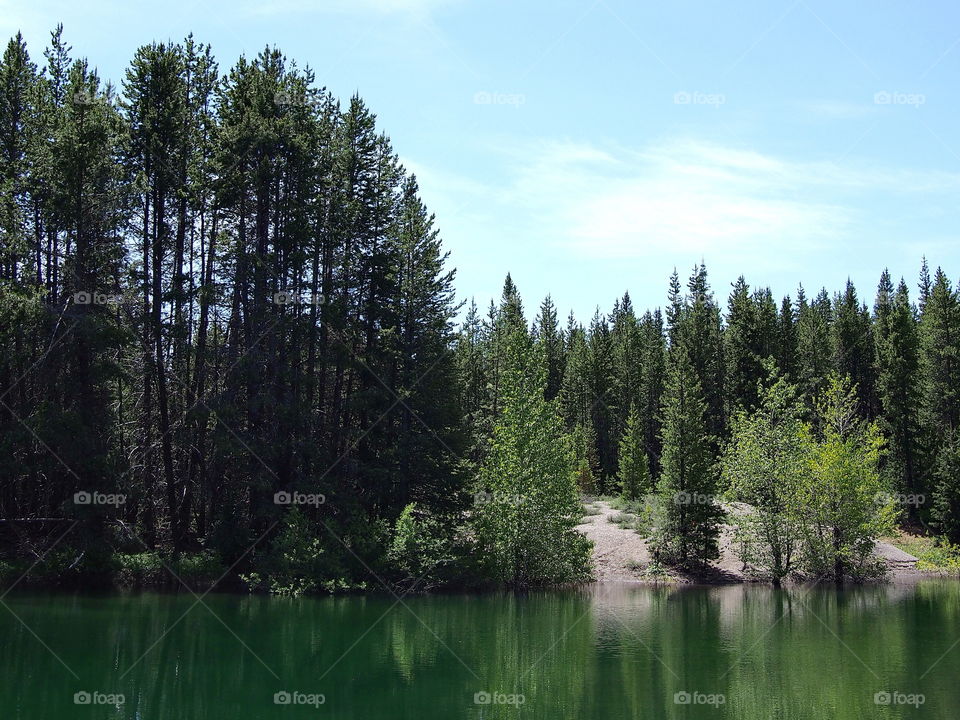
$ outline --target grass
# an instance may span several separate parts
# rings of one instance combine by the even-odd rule
[[[929,571],[960,574],[960,547],[954,546],[933,536],[912,534],[900,529],[895,536],[885,539],[896,547],[918,558],[917,569]]]

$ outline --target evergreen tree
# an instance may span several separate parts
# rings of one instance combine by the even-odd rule
[[[866,306],[860,303],[853,283],[848,279],[844,293],[835,295],[831,331],[835,369],[842,375],[849,376],[858,389],[862,412],[869,418],[876,418],[878,411],[876,396],[875,359],[875,347],[873,338],[871,318]]]
[[[671,353],[663,410],[663,436],[662,473],[657,485],[661,508],[654,540],[655,558],[674,563],[706,562],[719,556],[718,543],[719,523],[723,513],[714,498],[716,487],[716,470],[713,457],[713,440],[708,433],[706,404],[703,399],[696,371],[682,344]]]
[[[940,451],[933,473],[933,484],[935,492],[933,502],[932,517],[938,531],[952,544],[960,543],[960,447],[957,442],[952,442]]]
[[[661,437],[660,411],[665,383],[667,350],[662,317],[658,308],[654,313],[646,312],[642,318],[640,336],[642,365],[641,386],[638,405],[645,441],[645,447],[649,457],[651,474],[655,478],[660,473]]]
[[[563,378],[566,361],[563,335],[559,326],[556,308],[549,294],[541,304],[540,313],[535,324],[534,333],[541,359],[545,366],[547,381],[545,395],[547,400],[554,400],[559,394]]]
[[[808,416],[812,416],[815,398],[821,393],[829,374],[831,365],[830,342],[831,305],[825,289],[821,291],[811,304],[807,304],[802,286],[798,294],[797,328],[798,342],[798,385],[808,409]]]
[[[799,351],[796,313],[790,296],[785,296],[781,303],[778,319],[777,348],[775,358],[781,373],[795,379],[799,365],[798,355]]]
[[[629,501],[636,501],[652,491],[652,485],[648,459],[645,449],[644,430],[641,417],[635,406],[631,406],[624,433],[619,443],[619,480],[621,497]]]
[[[907,287],[903,280],[894,294],[888,272],[884,272],[879,288],[875,311],[875,334],[878,377],[877,387],[882,410],[881,425],[889,441],[889,452],[885,461],[894,486],[906,494],[923,495],[920,432],[920,404],[919,345],[917,322],[909,298]],[[911,506],[911,510],[916,512],[916,506]]]
[[[724,355],[727,365],[727,388],[729,408],[732,413],[742,408],[750,409],[756,404],[757,384],[762,368],[762,358],[758,351],[758,322],[757,309],[745,279],[741,276],[734,284],[728,303],[727,319],[724,334]]]

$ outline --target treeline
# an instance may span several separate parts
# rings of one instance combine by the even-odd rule
[[[268,49],[221,72],[209,46],[196,42],[149,44],[137,50],[118,90],[72,54],[59,27],[37,63],[19,35],[9,42],[0,64],[0,574],[16,578],[28,567],[65,581],[130,574],[204,572],[282,593],[389,583],[415,588],[441,584],[536,585],[585,577],[589,546],[574,529],[580,515],[578,492],[615,493],[653,487],[714,493],[734,418],[759,408],[773,369],[797,387],[801,420],[818,429],[818,397],[849,377],[858,417],[881,426],[889,448],[880,461],[885,489],[924,498],[904,518],[960,540],[957,421],[960,404],[960,300],[944,273],[923,270],[917,304],[884,273],[872,311],[850,285],[839,295],[775,299],[739,280],[722,310],[701,265],[683,290],[675,272],[664,311],[636,312],[628,295],[584,327],[571,315],[563,324],[550,297],[530,319],[511,278],[485,316],[471,304],[458,328],[453,272],[417,186],[360,98],[341,104],[278,50]],[[718,519],[713,502],[704,504],[694,535]],[[691,537],[694,554],[710,554],[711,537]],[[703,481],[698,490],[679,475],[693,468]]]
[[[918,301],[913,303],[907,283],[882,273],[871,309],[859,296],[852,282],[832,296],[823,288],[811,299],[800,286],[795,297],[776,300],[768,288],[751,289],[743,277],[734,283],[724,306],[716,299],[703,264],[694,268],[684,289],[676,272],[669,280],[667,309],[638,313],[626,293],[607,315],[597,311],[586,328],[571,315],[563,328],[551,298],[545,298],[528,330],[546,374],[546,399],[555,401],[575,447],[578,483],[584,493],[621,494],[634,500],[646,494],[711,497],[710,502],[667,503],[657,520],[661,548],[670,557],[709,559],[715,555],[720,494],[739,499],[764,494],[755,485],[738,493],[730,460],[748,442],[748,426],[764,414],[786,436],[769,435],[753,449],[775,452],[776,441],[800,448],[804,434],[821,455],[822,466],[807,473],[807,506],[827,499],[837,505],[832,530],[864,513],[885,516],[891,499],[900,520],[955,543],[960,541],[960,440],[956,432],[960,407],[960,295],[940,268],[931,276],[925,259],[920,270]],[[479,449],[497,415],[505,325],[527,330],[522,300],[508,275],[500,304],[483,316],[471,305],[457,343],[465,413]],[[816,491],[817,475],[836,471],[844,482],[861,482],[858,496],[819,497],[830,489],[829,481]],[[756,481],[782,477],[783,466],[799,460],[787,455],[765,467],[754,461]],[[846,471],[824,453],[842,446],[851,452]],[[824,517],[806,517],[797,527],[825,526]],[[855,563],[848,558],[844,575],[868,558],[861,547]],[[882,524],[871,528],[861,527],[868,539]],[[729,472],[720,475],[726,455]]]
[[[453,275],[417,186],[359,96],[342,106],[312,76],[272,48],[221,73],[209,47],[193,40],[146,45],[134,54],[119,90],[101,80],[86,60],[72,58],[59,27],[38,65],[19,35],[10,41],[0,63],[0,491],[0,530],[4,559],[55,563],[65,574],[114,571],[116,558],[156,550],[158,561],[203,551],[256,584],[307,588],[372,581],[401,510],[412,502],[440,514],[462,509],[468,497],[457,461],[463,442],[456,391]],[[66,532],[48,556],[41,549]]]

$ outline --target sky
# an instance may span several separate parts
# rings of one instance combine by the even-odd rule
[[[632,0],[283,0],[263,2],[89,0],[78,2],[0,0],[0,29],[8,36],[21,29],[36,59],[56,22],[62,22],[75,56],[87,56],[103,77],[119,82],[136,46],[187,36],[212,44],[222,70],[271,44],[316,72],[318,82],[344,101],[356,92],[370,105],[406,168],[415,173],[457,270],[458,295],[486,308],[510,271],[530,315],[549,292],[563,315],[571,308],[583,322],[628,290],[637,309],[664,305],[669,275],[676,266],[684,279],[702,259],[722,303],[738,275],[781,296],[797,288],[840,290],[849,276],[870,304],[883,268],[915,287],[922,255],[957,281],[960,259],[960,3],[808,0],[639,2]]]

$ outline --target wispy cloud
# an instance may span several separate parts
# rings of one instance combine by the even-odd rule
[[[839,203],[799,193],[800,186],[823,182],[822,169],[797,165],[753,151],[679,139],[638,150],[626,148],[603,148],[567,143],[546,143],[520,164],[507,196],[514,202],[536,213],[536,224],[547,226],[563,248],[597,257],[634,259],[671,252],[702,254],[710,252],[748,252],[770,242],[822,242],[837,238],[851,221],[853,212]]]
[[[528,258],[554,266],[605,263],[607,268],[670,266],[704,258],[727,274],[745,270],[766,275],[805,266],[813,253],[828,263],[848,262],[855,247],[875,248],[910,237],[922,238],[931,217],[941,224],[953,216],[953,199],[960,190],[960,174],[873,166],[826,160],[800,161],[741,147],[732,147],[689,138],[673,138],[637,148],[566,141],[547,141],[500,147],[499,183],[476,181],[488,172],[473,172],[470,179],[415,165],[427,203],[437,210],[440,227],[464,249],[456,254],[468,263],[484,262],[479,253]]]

